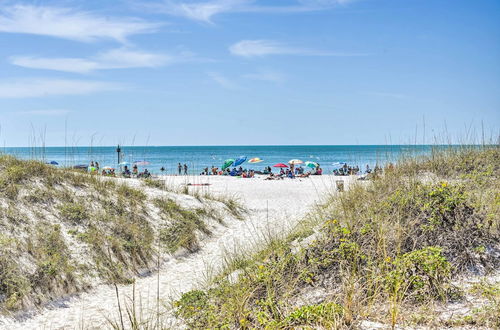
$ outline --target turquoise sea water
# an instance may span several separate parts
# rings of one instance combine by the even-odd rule
[[[382,165],[388,162],[397,162],[399,157],[427,153],[437,146],[421,145],[358,145],[354,146],[177,146],[122,146],[122,161],[132,162],[142,160],[149,161],[148,170],[154,173],[159,173],[162,166],[166,168],[168,174],[177,174],[177,163],[188,164],[190,174],[199,174],[203,168],[212,166],[221,167],[225,159],[231,158],[235,159],[243,155],[249,158],[259,157],[265,161],[257,164],[250,164],[246,162],[241,166],[245,168],[259,170],[277,163],[287,163],[292,159],[299,159],[304,161],[313,161],[319,163],[326,173],[330,173],[336,167],[335,163],[346,162],[350,165],[358,165],[363,171],[368,163],[372,168],[377,164]],[[55,161],[61,166],[71,166],[79,164],[88,164],[91,160],[98,161],[101,167],[106,166],[117,167],[117,156],[116,147],[70,147],[4,148],[2,152],[26,159],[36,159],[48,162]]]

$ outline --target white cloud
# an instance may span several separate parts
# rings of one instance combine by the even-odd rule
[[[240,86],[228,78],[216,72],[210,72],[209,71],[208,76],[218,84],[224,88],[232,90],[236,90],[240,89]]]
[[[22,111],[18,112],[19,114],[26,115],[45,116],[62,116],[71,113],[71,111],[70,110],[58,109],[51,109],[47,110],[40,110]]]
[[[290,1],[290,5],[275,6],[261,5],[257,4],[255,0],[216,0],[192,2],[173,0],[166,0],[160,3],[149,4],[149,6],[170,15],[179,16],[202,22],[211,23],[212,17],[219,14],[233,12],[242,12],[281,13],[287,13],[311,11],[323,10],[332,8],[337,5],[345,4],[354,0],[306,0]]]
[[[90,58],[46,58],[23,56],[16,56],[11,58],[11,62],[16,65],[29,68],[61,71],[79,73],[88,73],[92,71],[110,69],[136,68],[143,67],[149,68],[161,66],[172,63],[178,59],[162,54],[158,54],[141,51],[131,50],[123,48],[119,48],[104,52]]]
[[[291,47],[279,42],[271,40],[242,40],[230,46],[229,49],[230,53],[237,56],[248,57],[260,57],[270,55],[292,55],[315,56],[362,56],[367,54],[344,53],[336,52],[326,52],[312,49]]]
[[[282,74],[272,71],[264,70],[260,70],[259,72],[253,73],[243,75],[244,78],[255,80],[271,82],[279,83],[284,82],[285,78]]]
[[[121,85],[110,83],[97,81],[81,80],[53,79],[45,79],[35,78],[33,79],[7,80],[0,81],[0,98],[25,98],[40,97],[60,95],[83,95],[97,92],[110,91],[121,89]]]
[[[229,50],[231,54],[239,56],[248,57],[261,56],[277,54],[294,54],[299,51],[285,46],[275,41],[269,40],[243,40],[230,46]]]
[[[130,35],[152,32],[160,26],[155,23],[150,23],[134,18],[114,18],[98,16],[88,12],[77,11],[72,9],[66,8],[38,6],[24,5],[16,5],[8,7],[0,8],[0,32],[42,35],[74,40],[78,41],[89,42],[101,39],[112,39],[124,43]]]

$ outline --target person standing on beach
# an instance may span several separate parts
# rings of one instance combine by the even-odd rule
[[[178,163],[178,175],[181,175],[182,170],[182,166],[181,163]]]
[[[188,167],[185,163],[184,166],[184,175],[188,175]]]

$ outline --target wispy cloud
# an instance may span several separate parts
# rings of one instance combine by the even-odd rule
[[[134,18],[115,18],[99,16],[89,12],[79,11],[67,8],[41,6],[23,5],[16,5],[0,8],[0,32],[29,34],[49,36],[86,42],[89,42],[101,39],[110,39],[125,43],[128,37],[132,35],[152,32],[158,28],[160,24],[147,22]]]
[[[236,12],[240,12],[279,13],[287,13],[313,11],[330,9],[338,5],[346,4],[354,0],[305,0],[289,1],[289,5],[276,6],[260,5],[254,0],[214,0],[193,2],[189,2],[174,0],[165,0],[159,3],[149,3],[149,5],[156,9],[170,15],[179,16],[198,21],[208,23],[212,23],[212,18],[218,14]]]
[[[207,72],[208,76],[214,81],[222,87],[228,89],[233,90],[237,90],[242,88],[235,82],[223,75],[219,73],[215,72]]]
[[[107,51],[90,58],[49,58],[25,56],[17,56],[11,57],[11,63],[20,66],[28,68],[52,70],[79,73],[87,73],[98,70],[113,69],[136,68],[152,68],[169,64],[182,59],[162,54],[158,54],[122,48]]]
[[[68,114],[72,112],[70,110],[60,109],[47,109],[45,110],[41,110],[21,111],[17,113],[23,115],[48,116],[63,116]]]
[[[305,48],[292,47],[277,41],[259,39],[261,40],[242,40],[230,46],[229,50],[231,54],[248,58],[253,57],[261,57],[269,55],[292,55],[315,56],[363,56],[367,54],[363,54],[334,52],[328,52]]]
[[[51,96],[62,95],[81,95],[99,92],[117,90],[122,88],[122,86],[117,84],[99,81],[79,80],[57,79],[46,79],[34,78],[34,79],[0,80],[0,98],[27,98]]]
[[[271,82],[277,83],[281,83],[285,81],[285,76],[282,74],[277,72],[266,70],[259,70],[258,72],[246,74],[242,76],[245,78],[255,80]]]

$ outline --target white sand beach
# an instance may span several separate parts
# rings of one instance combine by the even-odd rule
[[[241,204],[249,210],[244,220],[225,219],[223,224],[214,229],[212,235],[203,240],[199,251],[179,256],[167,256],[160,267],[159,274],[155,273],[136,279],[135,286],[136,301],[140,303],[144,310],[156,310],[156,295],[159,277],[159,290],[162,301],[167,302],[185,292],[202,285],[204,281],[223,266],[224,257],[231,252],[249,253],[267,238],[274,235],[287,233],[310,209],[330,192],[335,193],[335,180],[344,180],[347,189],[357,177],[337,177],[325,175],[301,179],[291,179],[267,181],[262,177],[248,179],[213,176],[169,176],[164,178],[169,187],[188,184],[210,184],[199,186],[190,186],[189,190],[236,196]],[[61,300],[20,320],[8,318],[0,318],[0,328],[17,329],[91,329],[109,326],[107,319],[117,320],[118,309],[115,288],[109,285],[100,285],[90,291]],[[124,306],[125,300],[133,294],[133,285],[121,285],[118,290]],[[144,187],[140,181],[135,179],[126,179],[130,185]]]

